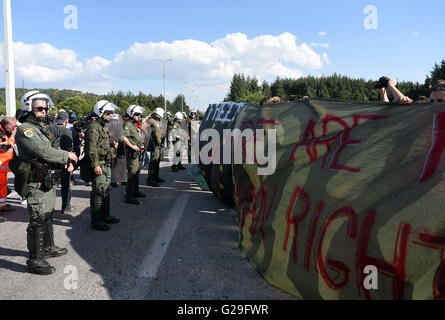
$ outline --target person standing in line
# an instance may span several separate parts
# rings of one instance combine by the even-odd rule
[[[146,196],[145,194],[139,191],[139,178],[141,167],[141,156],[145,154],[144,144],[142,140],[137,126],[142,120],[142,116],[145,112],[145,109],[137,105],[133,105],[128,108],[127,113],[129,120],[125,123],[124,130],[124,142],[126,146],[126,158],[127,162],[128,178],[126,186],[126,197],[125,201],[128,203],[137,205],[142,203],[136,198],[142,198]]]
[[[27,205],[30,217],[27,233],[27,242],[29,253],[29,258],[27,262],[29,272],[41,275],[48,275],[56,271],[46,260],[51,257],[58,257],[66,254],[68,249],[56,247],[54,244],[53,216],[56,194],[55,187],[60,174],[59,170],[64,168],[71,172],[74,168],[70,161],[77,162],[78,158],[74,153],[59,149],[57,141],[49,131],[45,129],[46,117],[49,111],[54,105],[48,95],[37,91],[29,91],[21,99],[21,114],[19,120],[22,124],[17,130],[16,138],[17,152],[18,156],[16,160],[21,164],[17,165],[22,175],[16,175],[15,180],[20,179],[19,183],[14,183],[23,187],[20,193],[27,197]]]
[[[112,115],[117,108],[113,103],[105,100],[100,100],[94,107],[94,113],[97,118],[89,126],[85,135],[85,155],[88,166],[91,171],[92,181],[92,190],[90,196],[91,225],[94,230],[105,231],[111,230],[108,224],[115,224],[121,221],[110,214],[111,168],[112,162],[116,156],[117,142],[110,143],[108,131],[106,125],[111,119]]]
[[[164,110],[161,108],[156,108],[152,114],[150,119],[147,120],[147,124],[151,130],[151,137],[148,149],[150,152],[150,160],[148,172],[147,186],[156,187],[160,187],[159,183],[166,182],[159,177],[160,166],[162,147],[162,141],[161,126],[160,122],[164,116]]]

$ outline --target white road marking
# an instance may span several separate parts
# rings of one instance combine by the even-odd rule
[[[164,258],[170,242],[174,235],[177,227],[181,219],[191,194],[189,193],[183,193],[177,199],[174,207],[170,211],[167,219],[159,231],[150,249],[146,255],[140,268],[139,277],[144,278],[156,278],[158,270]]]

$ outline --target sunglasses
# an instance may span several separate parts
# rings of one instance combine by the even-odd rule
[[[106,111],[105,113],[104,111],[104,115],[111,115],[114,113],[110,111]]]
[[[47,107],[34,107],[35,110],[39,112],[41,112],[45,111],[47,114],[49,110],[49,108]]]

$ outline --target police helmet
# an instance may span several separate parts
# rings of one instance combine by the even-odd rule
[[[94,107],[94,114],[98,116],[98,117],[102,117],[105,112],[110,112],[114,113],[119,108],[114,104],[113,103],[106,100],[102,100],[98,102],[97,102],[95,106]]]
[[[127,110],[127,115],[132,118],[133,116],[138,115],[143,115],[145,113],[145,109],[143,107],[136,105],[131,105]]]
[[[33,101],[40,100],[46,101],[46,104],[49,109],[53,109],[54,108],[54,104],[50,97],[46,94],[38,91],[29,91],[22,96],[21,101],[21,107],[22,113],[29,112],[33,111],[32,110]]]
[[[164,109],[160,108],[156,108],[152,114],[152,117],[156,118],[161,119],[164,117],[164,113],[165,113]]]

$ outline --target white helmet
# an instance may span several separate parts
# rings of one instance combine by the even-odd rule
[[[183,120],[184,118],[183,114],[181,112],[177,112],[174,117],[175,120]]]
[[[166,112],[165,116],[166,114],[166,118],[167,116],[171,116],[171,113],[170,112]]]
[[[195,109],[191,109],[190,112],[190,114],[194,114],[192,113],[197,114],[197,110]]]
[[[103,114],[107,111],[114,113],[119,108],[114,104],[113,103],[106,100],[102,100],[98,102],[97,102],[95,106],[94,107],[94,112],[98,117],[102,117]]]
[[[30,91],[23,95],[21,99],[21,107],[22,113],[25,112],[30,112],[32,111],[32,107],[33,101],[38,100],[44,100],[49,108],[52,109],[54,108],[54,104],[50,97],[46,94],[45,93],[41,93],[38,91]]]
[[[127,115],[131,117],[131,119],[134,115],[141,114],[139,115],[144,115],[146,111],[143,107],[136,105],[131,105],[127,110]]]
[[[164,109],[160,108],[157,108],[153,111],[152,116],[153,117],[159,117],[157,118],[162,119],[164,117],[164,113],[165,113]]]

